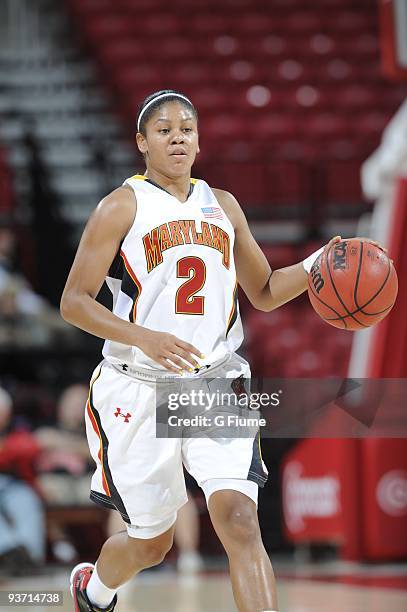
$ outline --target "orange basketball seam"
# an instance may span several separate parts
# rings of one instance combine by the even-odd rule
[[[325,302],[314,292],[312,284],[310,282],[310,278],[308,274],[308,286],[311,291],[312,295],[320,302],[325,306],[331,310],[338,316],[338,320],[342,320],[344,324],[346,330],[347,326],[346,322],[344,319],[345,317],[343,316],[336,310],[330,305]],[[322,253],[320,256],[322,262],[323,255]],[[325,320],[327,318],[325,317],[320,317]]]
[[[366,316],[376,316],[385,312],[393,307],[395,303],[395,300],[391,305],[387,307],[383,310],[372,313],[367,313],[360,309],[356,310],[351,314],[357,314],[355,313],[360,312]],[[342,319],[342,320],[348,318],[349,316],[350,315],[346,315],[342,317],[330,318],[325,318],[325,320],[330,320],[330,321]]]
[[[354,299],[357,309],[344,316],[332,317],[325,317],[324,320],[329,321],[342,320],[347,318],[357,313],[357,312],[361,312],[365,316],[376,316],[385,312],[391,309],[394,305],[396,300],[391,304],[382,310],[374,313],[368,313],[363,310],[366,306],[370,304],[380,293],[384,287],[387,282],[390,275],[391,269],[391,263],[388,259],[388,269],[386,277],[381,286],[371,298],[366,302],[360,306],[357,300],[357,291],[361,267],[362,255],[359,262],[358,272],[355,284],[354,295]],[[363,255],[363,243],[361,243],[362,247],[361,252]]]
[[[344,317],[350,316],[356,323],[362,327],[369,327],[361,322],[355,317],[353,315],[349,310],[343,301],[337,289],[332,276],[328,259],[329,253],[333,247],[331,244],[331,247],[327,250],[326,255],[326,265],[331,283],[333,289],[338,299],[344,308],[347,313]],[[363,246],[362,249],[363,252]]]
[[[309,280],[309,275],[308,278],[308,286],[311,291],[312,295],[320,302],[325,306],[331,310],[337,315],[338,315],[337,319],[331,319],[334,320],[342,320],[342,321],[344,325],[344,329],[347,329],[347,324],[343,317],[331,306],[323,301],[314,291],[312,286]],[[324,320],[332,320],[325,317],[320,317]]]
[[[361,306],[359,306],[357,299],[357,292],[359,281],[360,272],[361,264],[360,264],[357,275],[354,292],[354,299],[355,303],[358,307],[358,310],[366,316],[374,316],[378,314],[381,314],[390,308],[395,304],[395,300],[392,305],[387,307],[383,310],[375,313],[366,313],[362,310],[369,304],[379,295],[386,284],[390,275],[391,269],[391,262],[387,257],[388,261],[388,269],[386,277],[383,282],[381,286],[373,296],[366,303]],[[362,254],[363,252],[363,245],[362,247]]]

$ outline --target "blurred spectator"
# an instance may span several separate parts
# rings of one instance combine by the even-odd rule
[[[0,227],[0,345],[10,346],[45,345],[49,343],[57,332],[72,335],[72,329],[61,318],[58,311],[48,305],[46,301],[34,292],[27,281],[16,269],[14,258],[16,243],[16,235],[10,227]]]
[[[35,490],[35,481],[34,462],[40,452],[40,448],[34,436],[28,431],[12,427],[12,400],[8,393],[0,387],[0,568],[8,573],[17,574],[23,574],[44,561],[45,545],[45,523],[43,506],[39,496]]]
[[[91,474],[93,470],[93,461],[90,455],[85,433],[84,416],[84,411],[88,395],[88,387],[79,383],[71,386],[64,390],[59,399],[57,409],[57,421],[54,427],[42,427],[36,431],[36,438],[43,449],[36,464],[39,485],[46,503],[55,506],[81,506],[91,504],[89,499]],[[48,525],[48,532],[54,556],[61,561],[68,562],[72,561],[77,555],[74,545],[70,541],[62,526],[54,522]]]

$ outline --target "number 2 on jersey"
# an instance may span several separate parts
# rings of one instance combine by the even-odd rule
[[[177,261],[177,278],[185,278],[189,279],[179,287],[176,294],[175,303],[175,312],[178,314],[191,314],[204,315],[204,305],[205,297],[194,295],[204,287],[206,279],[206,267],[204,261],[198,257],[192,256],[188,256]],[[190,276],[191,271],[194,273]]]

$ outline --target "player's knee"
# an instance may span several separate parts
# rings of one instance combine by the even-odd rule
[[[163,561],[166,555],[171,548],[173,542],[172,535],[163,534],[163,535],[156,538],[143,540],[129,538],[130,545],[132,549],[134,559],[136,564],[141,562],[142,566],[146,568],[157,565]]]
[[[244,510],[238,508],[232,510],[225,526],[227,535],[229,540],[230,541],[239,545],[240,546],[245,544],[254,542],[259,534],[259,529],[257,516],[253,516],[253,512]]]
[[[151,567],[157,565],[163,561],[168,551],[168,547],[158,543],[151,543],[144,546],[143,551],[143,560],[147,567]]]
[[[238,495],[235,500],[229,500],[225,503],[221,513],[217,514],[217,521],[220,533],[224,535],[225,544],[230,544],[240,546],[255,542],[260,535],[259,527],[256,508],[252,501],[244,496]]]

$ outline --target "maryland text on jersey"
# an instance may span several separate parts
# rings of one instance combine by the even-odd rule
[[[189,244],[194,244],[212,248],[218,250],[222,255],[222,263],[228,270],[230,263],[230,241],[228,233],[216,225],[203,221],[201,223],[201,231],[198,231],[195,220],[175,220],[162,224],[143,236],[143,241],[147,266],[147,272],[151,272],[155,267],[162,263],[163,259],[162,253],[168,249],[182,245]]]

